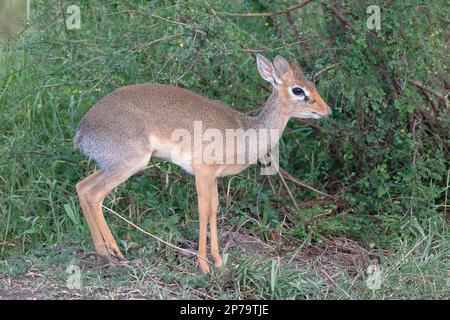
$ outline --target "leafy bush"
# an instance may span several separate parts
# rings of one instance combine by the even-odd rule
[[[414,233],[415,224],[427,224],[430,219],[444,224],[448,189],[449,118],[446,92],[448,88],[446,30],[448,24],[445,1],[435,1],[425,4],[421,1],[381,1],[381,30],[369,30],[366,25],[368,1],[314,1],[297,10],[289,11],[290,1],[116,1],[79,1],[82,17],[80,30],[67,30],[63,22],[65,15],[59,1],[33,1],[33,17],[27,30],[5,42],[2,47],[0,85],[1,142],[0,177],[0,211],[1,255],[7,254],[11,246],[25,250],[43,243],[51,244],[82,233],[87,240],[87,229],[73,226],[83,220],[75,196],[74,186],[94,165],[73,148],[72,138],[78,122],[88,109],[105,94],[123,85],[146,82],[170,83],[225,102],[245,113],[255,115],[268,95],[267,88],[257,74],[254,61],[255,53],[259,52],[271,58],[279,54],[297,63],[317,84],[319,91],[333,109],[333,119],[318,123],[313,121],[291,121],[281,142],[281,166],[309,185],[335,196],[333,202],[326,203],[321,195],[289,182],[304,217],[298,213],[277,177],[260,177],[255,167],[221,183],[221,193],[226,193],[230,184],[232,193],[222,197],[222,209],[232,225],[251,229],[267,240],[277,233],[286,232],[300,243],[309,232],[317,240],[331,234],[343,234],[383,246],[397,242],[398,236]],[[123,212],[138,213],[138,220],[151,231],[176,242],[195,233],[195,197],[192,179],[170,164],[155,162],[155,168],[126,183],[107,204]],[[258,17],[229,15],[244,12],[274,12],[280,14]],[[126,239],[133,230],[112,224],[113,231]],[[304,218],[313,220],[304,225]]]

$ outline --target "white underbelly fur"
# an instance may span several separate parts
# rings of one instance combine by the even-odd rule
[[[191,153],[183,152],[181,145],[175,144],[171,144],[165,143],[153,136],[150,137],[150,142],[152,150],[152,157],[156,157],[164,159],[168,161],[176,164],[183,168],[187,173],[193,174],[192,161]]]

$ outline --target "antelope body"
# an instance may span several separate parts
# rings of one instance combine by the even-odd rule
[[[201,123],[204,130],[212,129],[224,135],[227,130],[247,130],[276,129],[274,139],[276,143],[290,118],[318,118],[330,116],[331,111],[319,95],[313,84],[309,82],[298,68],[280,56],[276,57],[273,64],[263,56],[257,55],[258,70],[263,79],[271,83],[273,90],[262,111],[257,117],[249,117],[219,101],[209,99],[184,89],[168,85],[152,84],[134,85],[120,88],[104,97],[84,116],[79,125],[75,137],[75,142],[87,156],[91,157],[99,164],[100,169],[78,183],[76,187],[81,207],[91,232],[96,250],[99,254],[125,259],[106,223],[102,211],[103,200],[114,188],[137,172],[145,168],[152,156],[162,158],[177,164],[195,177],[199,209],[199,235],[198,262],[201,270],[206,273],[210,271],[206,258],[207,227],[209,221],[210,229],[211,255],[216,266],[221,267],[222,261],[219,251],[216,220],[218,207],[217,177],[235,174],[243,170],[254,161],[247,161],[242,163],[218,161],[198,158],[195,145],[191,143],[182,147],[173,137],[175,131],[182,129],[195,137],[195,123]],[[244,153],[247,160],[256,152],[266,146],[267,141],[259,139],[256,143],[256,148],[250,149],[248,145],[227,149],[223,156],[234,160],[239,153]]]

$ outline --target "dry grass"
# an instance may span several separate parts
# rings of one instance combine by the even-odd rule
[[[73,247],[56,253],[63,256],[64,263],[50,265],[38,263],[18,276],[0,277],[0,299],[78,299],[83,298],[106,299],[174,299],[186,296],[192,299],[216,299],[220,297],[206,286],[185,288],[178,280],[184,277],[196,278],[201,277],[206,280],[223,281],[217,277],[229,278],[231,270],[239,267],[235,261],[226,266],[224,272],[211,276],[199,276],[194,260],[179,256],[175,259],[189,260],[189,264],[177,263],[169,267],[175,276],[170,280],[161,272],[161,268],[166,268],[163,263],[173,259],[174,252],[162,248],[150,257],[140,257],[127,263],[119,263],[105,259],[94,254],[84,254],[82,250],[75,250],[75,263],[80,266],[83,277],[83,290],[69,289],[65,282],[68,276],[65,272],[69,254]],[[376,250],[368,250],[357,242],[343,237],[330,237],[321,245],[309,244],[300,250],[283,254],[281,248],[266,243],[246,230],[222,232],[222,242],[225,254],[230,254],[233,248],[239,248],[240,255],[258,262],[262,265],[269,260],[280,259],[287,270],[310,269],[315,270],[311,280],[334,286],[344,272],[355,277],[364,272],[372,260],[377,258]]]

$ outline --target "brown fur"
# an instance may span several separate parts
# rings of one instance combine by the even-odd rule
[[[155,84],[134,85],[121,88],[109,94],[99,101],[81,120],[75,138],[76,144],[89,156],[95,159],[102,168],[76,185],[81,206],[86,218],[93,237],[95,247],[99,254],[123,257],[105,221],[101,208],[101,204],[106,196],[119,184],[145,167],[152,156],[161,157],[179,164],[195,175],[199,206],[199,264],[202,272],[209,272],[209,267],[206,261],[206,234],[209,221],[211,234],[211,253],[216,266],[220,266],[222,261],[219,253],[216,216],[218,208],[217,177],[235,174],[243,170],[251,164],[193,163],[194,151],[182,153],[178,160],[170,159],[171,154],[177,143],[171,139],[173,131],[182,128],[193,133],[194,121],[203,121],[203,130],[216,129],[223,133],[228,129],[278,129],[280,137],[290,117],[298,115],[305,117],[330,116],[330,109],[322,99],[312,83],[307,80],[298,68],[277,55],[274,65],[264,57],[258,56],[258,69],[262,77],[273,84],[274,88],[273,92],[259,116],[251,117],[245,115],[219,101],[211,100],[187,90],[167,85]],[[310,99],[308,103],[300,101],[290,93],[292,86],[299,86],[309,91]],[[233,150],[235,156],[240,152],[250,152],[246,145],[246,150]]]

